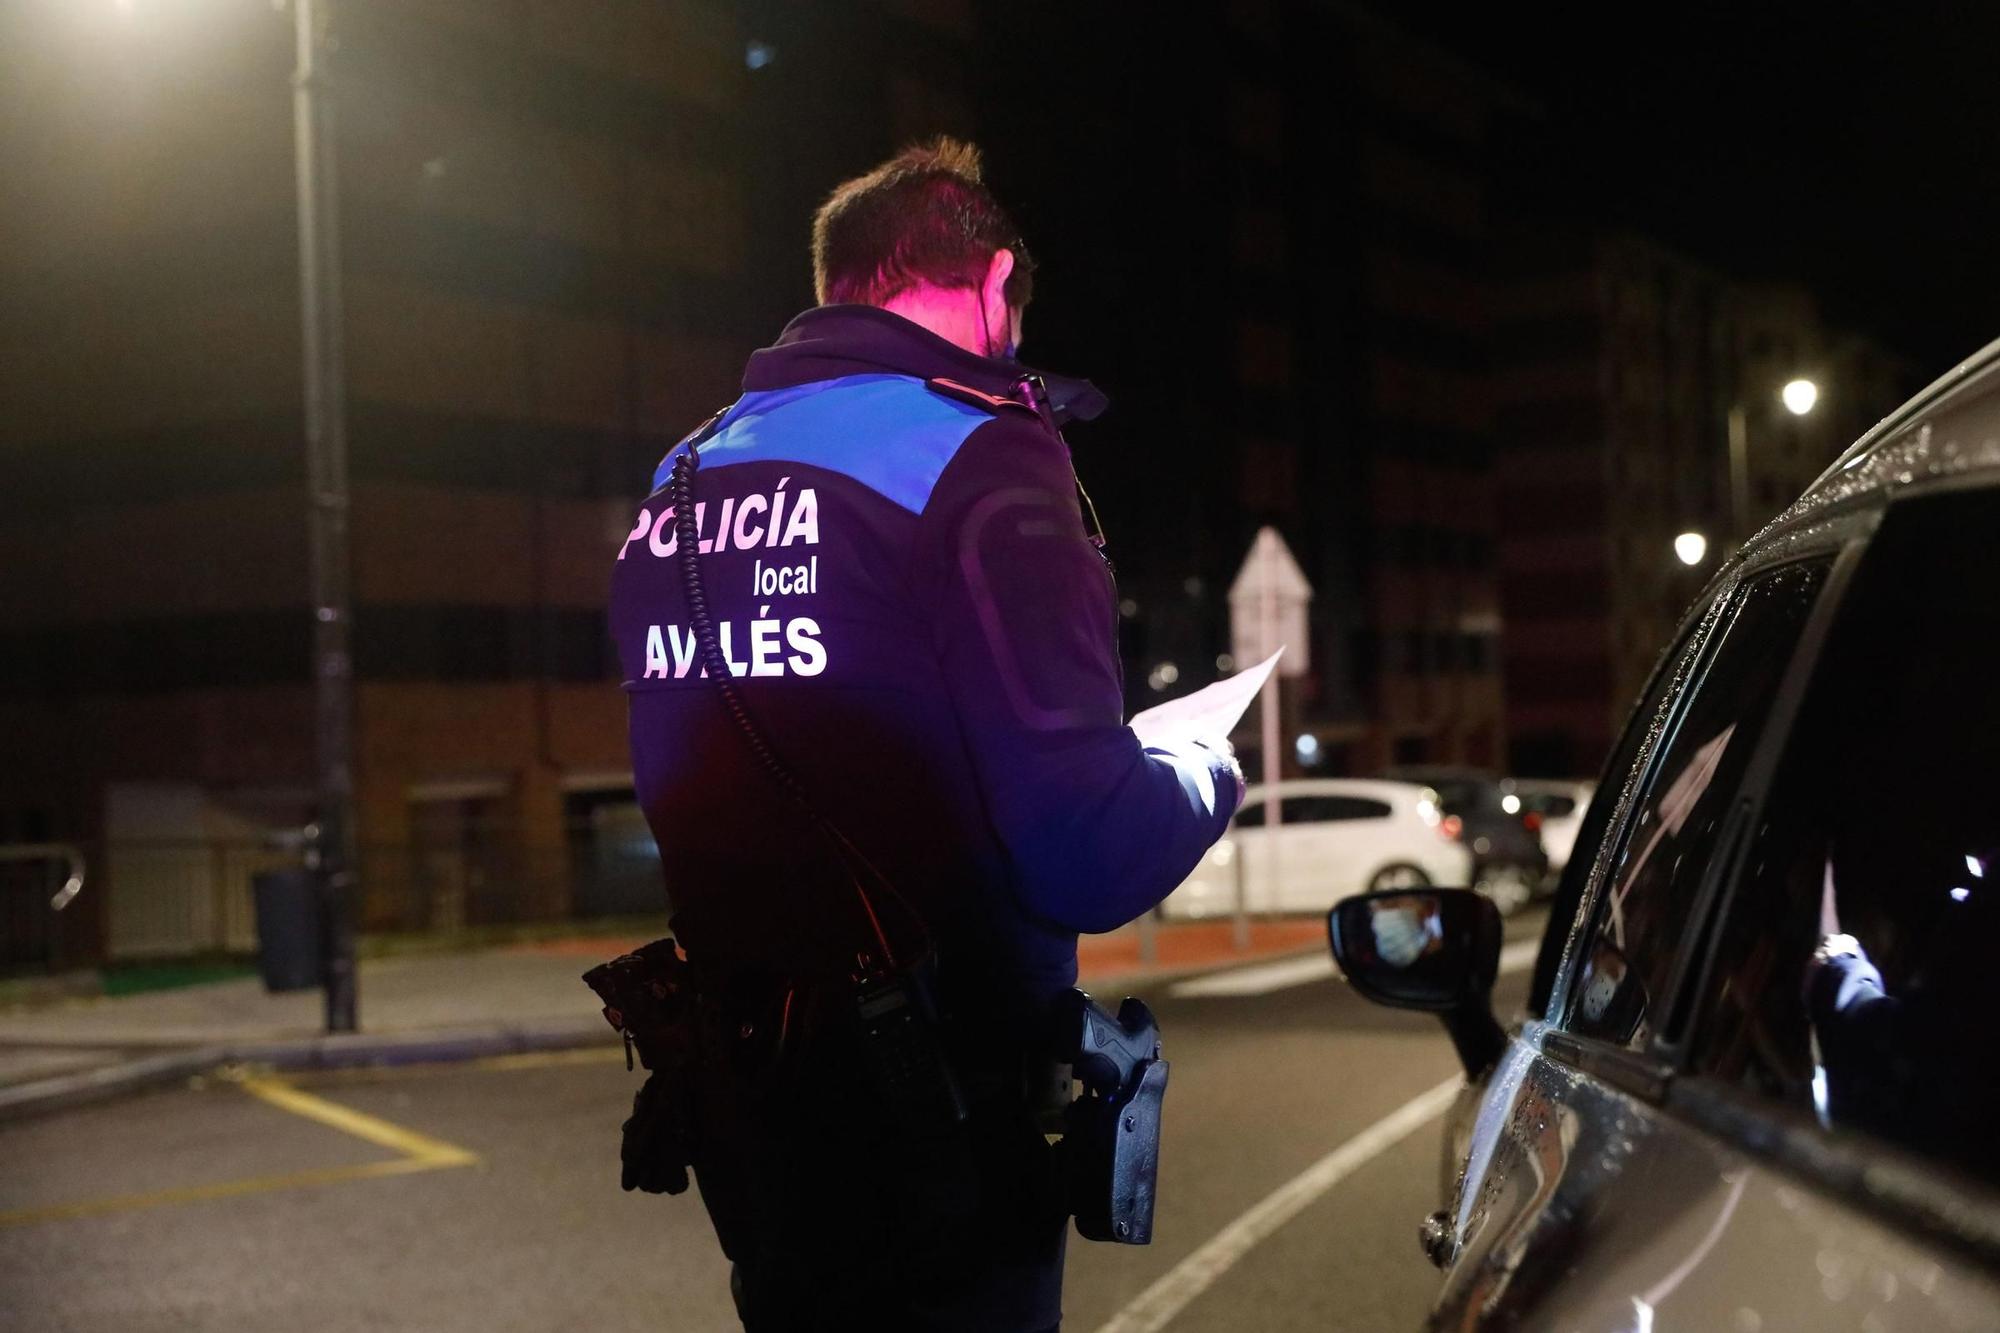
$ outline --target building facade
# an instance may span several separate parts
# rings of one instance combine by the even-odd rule
[[[1521,269],[1494,284],[1494,376],[1502,522],[1499,555],[1510,766],[1523,774],[1570,777],[1593,775],[1686,608],[1733,546],[1777,514],[1850,443],[1915,389],[1913,368],[1872,340],[1827,328],[1803,290],[1740,283],[1646,238],[1624,233],[1572,242],[1542,236],[1519,245]],[[1802,377],[1818,386],[1818,401],[1802,416],[1783,406],[1782,386]],[[1700,557],[1689,565],[1675,545],[1684,533],[1701,537]],[[1731,431],[1742,441],[1742,463],[1732,467]]]
[[[1187,689],[1232,668],[1223,596],[1261,525],[1279,529],[1314,587],[1309,675],[1286,686],[1286,771],[1370,773],[1397,762],[1496,765],[1504,750],[1484,293],[1492,253],[1488,201],[1498,128],[1523,109],[1500,84],[1355,5],[1239,2],[1147,26],[1081,12],[1055,27],[1004,76],[1035,128],[1018,139],[1050,154],[1086,135],[1093,149],[1074,169],[1021,160],[1002,164],[1030,187],[1025,220],[1074,214],[1120,239],[1098,272],[1068,271],[1051,255],[1029,324],[1029,354],[1094,375],[1114,403],[1103,423],[1073,433],[1079,469],[1097,501],[1124,569],[1128,697]],[[1253,761],[1258,733],[1253,719],[1238,745]],[[1120,51],[1114,64],[1077,53]]]
[[[804,241],[811,193],[923,128],[967,129],[947,59],[966,41],[968,16],[949,7],[842,4],[762,26],[744,7],[701,0],[600,0],[558,7],[517,0],[330,0],[350,465],[358,832],[364,929],[429,929],[663,908],[655,852],[632,803],[623,711],[603,616],[610,558],[655,462],[691,426],[734,396],[742,358],[810,297]],[[314,785],[289,14],[259,0],[207,0],[195,6],[34,5],[9,20],[39,57],[33,76],[8,88],[4,134],[26,165],[7,191],[0,376],[11,387],[0,464],[11,503],[0,520],[1,841],[71,840],[93,849],[93,874],[48,962],[242,947],[250,941],[249,876],[297,855],[274,843],[310,819]],[[816,163],[784,176],[759,149],[849,71],[855,51],[906,61],[912,73],[846,88],[848,116],[782,142]],[[813,24],[849,35],[837,52],[815,43]]]

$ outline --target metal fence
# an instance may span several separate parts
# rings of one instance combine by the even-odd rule
[[[71,952],[70,934],[77,930],[78,914],[64,912],[82,886],[84,871],[81,853],[63,845],[0,845],[0,974],[47,970]]]
[[[529,847],[512,827],[469,827],[448,841],[364,844],[359,850],[357,916],[364,932],[457,934],[484,927],[526,925],[663,912],[665,900],[657,849],[643,827],[612,826],[600,820],[569,829],[562,843]],[[118,840],[99,846],[88,892],[100,896],[101,941],[64,940],[59,933],[83,925],[74,915],[50,911],[50,899],[62,887],[64,872],[56,862],[0,863],[0,972],[33,972],[58,958],[99,957],[115,961],[251,954],[258,947],[252,884],[264,872],[299,866],[299,852],[270,842],[235,839]]]

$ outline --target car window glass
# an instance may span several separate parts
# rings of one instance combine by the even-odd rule
[[[1332,810],[1331,818],[1342,820],[1364,820],[1386,818],[1391,814],[1391,807],[1386,803],[1370,799],[1354,797],[1333,797],[1328,799]]]
[[[1634,779],[1634,769],[1644,754],[1646,739],[1689,673],[1715,623],[1721,619],[1721,609],[1712,603],[1664,656],[1639,705],[1633,711],[1606,765],[1578,830],[1576,840],[1557,886],[1531,978],[1527,1009],[1536,1018],[1546,1017],[1567,943],[1600,849],[1622,795]]]
[[[1289,796],[1281,799],[1281,821],[1287,825],[1298,825],[1388,817],[1392,808],[1383,802],[1363,798],[1321,795],[1317,796]],[[1261,802],[1244,806],[1235,819],[1236,827],[1262,827],[1265,823],[1265,807]]]
[[[1333,812],[1332,798],[1321,796],[1284,797],[1281,804],[1282,823],[1293,825],[1325,822],[1338,816]]]
[[[1885,518],[1844,600],[1769,792],[1705,982],[1694,1044],[1694,1067],[1815,1115],[1832,1127],[1870,1132],[2000,1182],[2000,1068],[1987,1037],[2000,1023],[2000,992],[1994,960],[2000,926],[2000,693],[1994,686],[2000,601],[1988,593],[2000,576],[2000,499],[1973,494],[1904,503]]]
[[[1559,819],[1571,815],[1576,809],[1576,801],[1571,797],[1552,794],[1522,793],[1519,798],[1521,809],[1525,812],[1539,815],[1546,819]]]
[[[1672,971],[1709,860],[1768,710],[1826,575],[1825,563],[1788,566],[1751,581],[1738,593],[1709,658],[1656,754],[1620,834],[1622,842],[1595,910],[1596,918],[1572,995],[1568,1026],[1582,1035],[1638,1046],[1647,1042],[1662,1018]]]

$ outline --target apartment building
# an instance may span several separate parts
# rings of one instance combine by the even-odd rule
[[[742,357],[810,296],[804,243],[809,195],[921,129],[966,127],[949,60],[966,42],[969,18],[955,8],[839,3],[791,19],[706,0],[600,0],[556,6],[518,0],[337,0],[331,5],[352,502],[358,828],[364,927],[426,929],[661,906],[657,862],[631,801],[623,709],[602,615],[609,567],[632,501],[671,442],[734,394]],[[130,956],[247,944],[249,874],[291,856],[270,842],[309,818],[314,779],[291,96],[293,17],[261,0],[205,0],[197,5],[37,5],[9,20],[37,60],[2,96],[12,159],[0,269],[0,379],[10,386],[0,468],[11,503],[0,517],[0,840],[74,840],[98,853],[61,954]],[[804,114],[860,53],[908,68],[857,87],[837,125]]]
[[[1568,777],[1594,773],[1688,604],[1737,542],[1778,513],[1856,437],[1913,391],[1916,377],[1910,365],[1867,337],[1827,328],[1808,294],[1795,288],[1743,284],[1645,237],[1625,234],[1582,240],[1546,235],[1518,246],[1524,269],[1495,283],[1493,304],[1501,524],[1499,554],[1510,765],[1519,772]],[[1819,391],[1810,411],[1798,415],[1782,401],[1785,384],[1809,379]],[[1690,565],[1675,542],[1685,533],[1701,537],[1699,558]],[[1731,431],[1742,441],[1743,462],[1732,469]]]
[[[1280,529],[1314,587],[1309,674],[1285,687],[1287,771],[1370,773],[1394,762],[1497,764],[1504,750],[1490,407],[1486,396],[1484,286],[1492,254],[1487,200],[1498,128],[1523,109],[1500,84],[1356,5],[1238,2],[1154,28],[1079,18],[1008,69],[1033,132],[1020,137],[1051,149],[1088,136],[1087,166],[1017,161],[1014,174],[1031,185],[1026,222],[1070,211],[1118,239],[1118,260],[1097,273],[1062,272],[1054,255],[1029,325],[1030,353],[1095,375],[1114,403],[1105,421],[1074,434],[1078,466],[1102,513],[1123,573],[1127,693],[1135,700],[1209,680],[1232,664],[1223,595],[1261,524]],[[1074,55],[1110,47],[1127,57],[1114,65]]]

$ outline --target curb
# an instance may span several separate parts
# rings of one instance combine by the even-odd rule
[[[229,1052],[216,1046],[146,1057],[75,1073],[58,1075],[0,1089],[0,1124],[57,1111],[122,1097],[203,1073],[227,1061]]]
[[[619,1037],[595,1013],[587,1018],[450,1030],[332,1036],[179,1048],[101,1067],[0,1088],[0,1125],[112,1100],[183,1081],[229,1065],[250,1065],[285,1072],[460,1062],[500,1056],[618,1044]],[[1305,946],[1162,968],[1144,968],[1084,978],[1079,983],[1096,995],[1161,986],[1191,976],[1316,952],[1325,946]]]
[[[511,1025],[495,1028],[375,1035],[327,1036],[291,1041],[245,1043],[233,1046],[207,1046],[142,1057],[110,1066],[37,1080],[0,1089],[0,1125],[120,1098],[213,1072],[227,1065],[251,1065],[284,1072],[468,1061],[487,1057],[617,1044],[618,1037],[599,1016],[583,1021]]]

